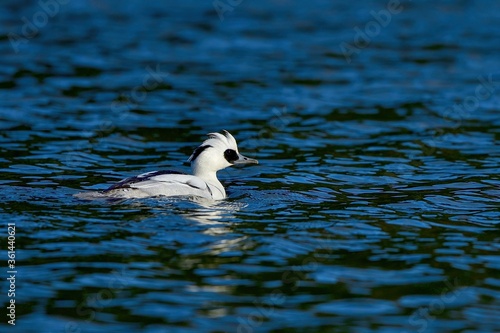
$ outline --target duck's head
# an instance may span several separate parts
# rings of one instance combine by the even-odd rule
[[[209,172],[217,172],[217,171],[236,164],[258,164],[257,160],[243,156],[239,153],[236,140],[228,131],[224,130],[221,133],[208,133],[209,138],[203,142],[200,146],[196,148],[188,160],[191,164],[191,166],[195,175]]]

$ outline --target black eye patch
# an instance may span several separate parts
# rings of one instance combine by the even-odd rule
[[[232,164],[237,160],[239,159],[238,153],[234,150],[232,149],[228,149],[224,151],[224,156],[227,161]]]

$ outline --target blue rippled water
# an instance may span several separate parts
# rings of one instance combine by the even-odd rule
[[[15,326],[9,324],[9,308],[0,321],[1,332],[277,332],[500,332],[500,202],[500,95],[500,2],[492,0],[448,1],[258,1],[73,1],[49,0],[45,1],[4,1],[0,11],[0,188],[2,309],[15,299]],[[124,177],[159,169],[190,170],[184,163],[208,132],[227,129],[237,137],[242,154],[259,159],[260,165],[218,172],[230,198],[213,203],[167,198],[113,201],[83,201],[72,196],[83,191],[104,189]],[[15,296],[9,296],[8,226],[15,223]]]

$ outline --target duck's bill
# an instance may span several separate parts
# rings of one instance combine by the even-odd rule
[[[238,154],[238,159],[234,161],[234,164],[258,164],[258,160],[243,156],[244,155]]]

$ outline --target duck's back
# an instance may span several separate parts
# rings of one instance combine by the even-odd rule
[[[102,192],[107,196],[111,197],[130,198],[141,198],[155,196],[197,196],[216,199],[217,193],[217,189],[213,188],[203,180],[195,176],[169,170],[165,171],[156,171],[145,173],[137,176],[126,178]]]

